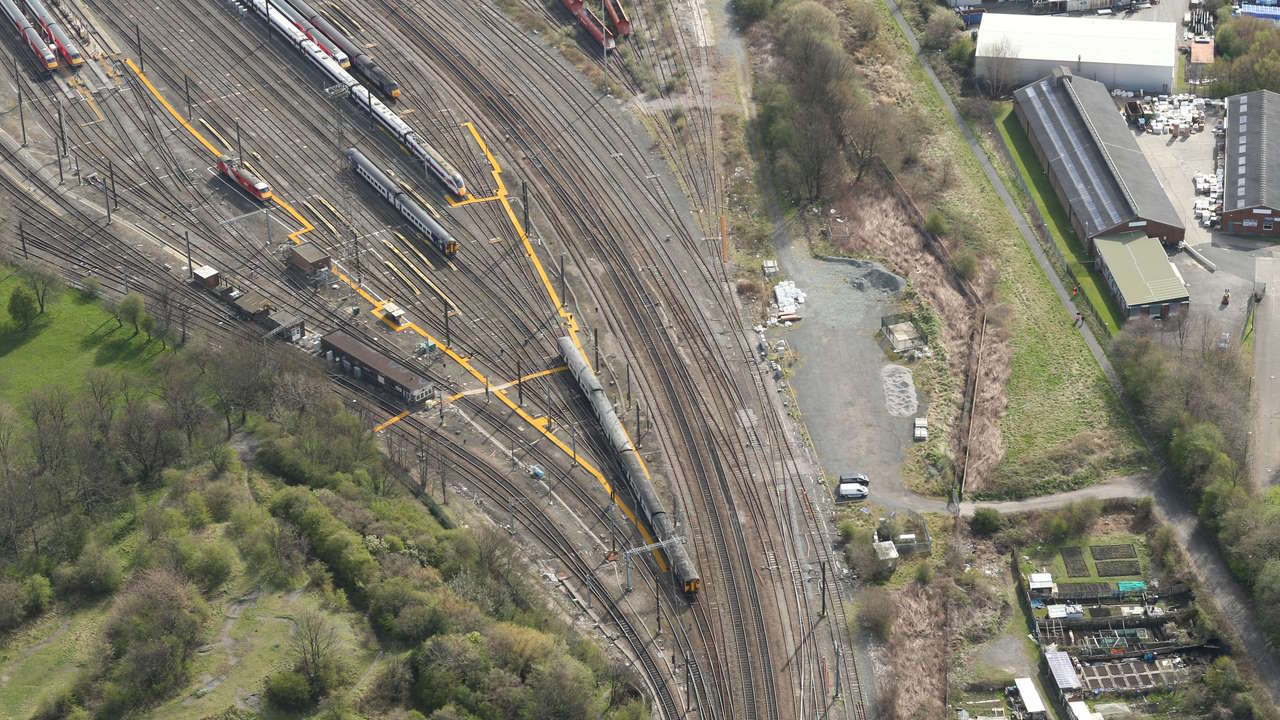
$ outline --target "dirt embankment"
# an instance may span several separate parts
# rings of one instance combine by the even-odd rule
[[[946,716],[943,704],[943,685],[946,675],[947,650],[941,620],[943,612],[941,593],[933,587],[923,587],[913,583],[897,597],[898,614],[887,650],[891,672],[881,676],[882,682],[878,690],[884,717],[890,720],[913,720],[917,718],[940,718]]]
[[[970,364],[970,353],[982,321],[981,311],[960,289],[950,267],[926,246],[927,239],[911,218],[915,212],[882,186],[881,179],[869,176],[840,195],[834,206],[844,222],[832,225],[833,243],[845,252],[877,258],[895,273],[907,278],[941,319],[938,340],[946,354],[948,368],[958,388],[963,386]],[[983,479],[999,464],[1005,450],[998,422],[1006,407],[1005,387],[1009,376],[1010,352],[1005,314],[1000,307],[989,310],[978,366],[978,399],[972,425],[967,482],[970,488],[981,487]],[[958,427],[960,392],[946,408],[935,408],[933,422],[945,428]],[[997,272],[988,259],[982,259],[974,285],[981,296]],[[960,437],[952,438],[953,452],[959,449]]]

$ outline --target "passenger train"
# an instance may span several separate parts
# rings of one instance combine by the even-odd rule
[[[63,27],[40,0],[25,0],[27,5],[44,28],[50,38],[71,67],[77,67],[83,64],[83,57],[78,43],[65,31]]]
[[[357,148],[350,148],[344,152],[355,172],[380,194],[429,240],[432,246],[448,258],[455,257],[457,250],[457,242],[448,232],[444,230],[416,200],[406,193]]]
[[[58,66],[57,56],[49,46],[43,40],[22,11],[12,0],[0,0],[0,8],[16,28],[23,39],[33,52],[41,66],[50,71],[55,70]]]
[[[466,196],[465,183],[460,173],[417,132],[362,85],[333,58],[314,42],[278,8],[279,0],[237,0],[268,20],[272,28],[299,50],[333,82],[346,89],[349,102],[372,117],[391,133],[423,163],[427,171],[441,182],[456,196]]]
[[[333,43],[349,56],[353,66],[386,96],[394,99],[400,96],[399,84],[391,75],[384,70],[358,45],[353,42],[343,33],[336,28],[322,15],[317,12],[304,0],[286,0],[290,5]]]

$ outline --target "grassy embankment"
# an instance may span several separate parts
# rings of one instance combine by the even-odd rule
[[[912,52],[884,2],[878,2],[882,30],[895,57],[912,59],[896,64],[909,84],[908,101],[918,107],[928,127],[920,156],[952,157],[955,181],[940,192],[935,206],[956,225],[972,228],[972,239],[982,255],[989,256],[999,271],[993,302],[1009,309],[1007,324],[1011,351],[1009,378],[1005,390],[1008,406],[999,424],[1007,451],[993,478],[992,489],[1004,496],[1039,494],[1085,485],[1109,475],[1132,471],[1145,457],[1134,428],[1094,358],[1037,263],[944,104]],[[1095,452],[1081,470],[1071,476],[1053,479],[1053,470],[1077,437],[1102,438],[1103,452]]]

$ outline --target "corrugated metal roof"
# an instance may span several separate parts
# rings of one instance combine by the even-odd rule
[[[1280,95],[1266,89],[1228,97],[1226,127],[1226,160],[1224,172],[1224,211],[1258,207],[1280,208],[1280,149],[1277,145],[1277,135],[1280,131]]]
[[[1018,690],[1025,708],[1030,713],[1042,713],[1046,712],[1044,704],[1031,678],[1027,677],[1015,678],[1015,684]]]
[[[1183,224],[1107,90],[1101,83],[1060,71],[1018,89],[1014,95],[1045,156],[1048,169],[1075,216],[1081,219],[1087,238],[1132,221],[1143,219],[1181,228]]]
[[[1131,307],[1149,304],[1186,300],[1189,296],[1186,287],[1175,272],[1160,242],[1140,232],[1134,232],[1116,236],[1101,236],[1094,239],[1095,247],[1119,289],[1126,305]]]
[[[1059,689],[1064,690],[1073,690],[1080,689],[1082,685],[1069,656],[1066,652],[1055,650],[1046,650],[1044,654],[1052,675]]]
[[[1063,17],[988,12],[983,14],[979,29],[976,51],[978,57],[1016,58],[1058,61],[1067,64],[1081,62],[1167,67],[1172,69],[1176,60],[1177,26],[1171,22],[1149,22],[1117,21],[1110,19]]]
[[[415,390],[428,386],[428,380],[391,359],[378,350],[351,336],[343,331],[337,331],[322,337],[322,348],[331,348],[358,361],[393,382],[406,389]]]

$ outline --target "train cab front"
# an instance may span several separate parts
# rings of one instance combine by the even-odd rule
[[[451,239],[445,243],[444,249],[444,253],[447,258],[454,258],[457,252],[457,241]]]
[[[267,183],[260,181],[256,181],[253,186],[252,193],[259,199],[264,201],[272,199],[273,196],[271,188]]]
[[[684,593],[691,598],[696,597],[700,589],[701,582],[699,577],[685,580],[684,585]]]
[[[461,175],[456,172],[450,176],[450,189],[458,198],[465,198],[467,194],[464,181]]]

